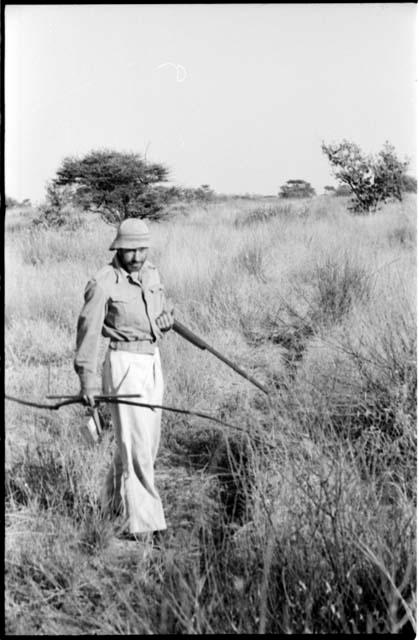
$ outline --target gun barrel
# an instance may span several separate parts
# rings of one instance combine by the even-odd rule
[[[177,320],[175,320],[173,326],[173,330],[179,335],[199,348],[208,351],[235,371],[240,375],[255,385],[266,394],[269,395],[269,390],[240,367],[234,363],[212,347]]]

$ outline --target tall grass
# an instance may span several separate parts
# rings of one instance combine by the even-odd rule
[[[82,407],[68,407],[56,412],[41,411],[6,402],[6,624],[8,635],[215,633],[411,633],[415,630],[416,315],[415,201],[387,207],[369,218],[349,217],[340,201],[318,198],[309,205],[235,201],[186,210],[173,220],[151,225],[155,243],[151,258],[158,264],[179,318],[270,387],[270,401],[212,356],[169,334],[162,344],[167,404],[213,412],[240,429],[224,430],[204,420],[171,413],[164,414],[163,438],[155,472],[170,526],[163,548],[145,555],[140,547],[115,543],[116,522],[102,519],[97,499],[113,451],[113,432],[109,427],[97,449],[85,447],[79,429],[85,417]],[[20,397],[41,398],[47,393],[77,393],[79,384],[72,367],[76,323],[87,279],[112,257],[108,249],[114,230],[96,219],[81,229],[33,230],[28,216],[11,214],[6,217],[6,393]],[[110,416],[105,407],[101,412],[108,425]]]

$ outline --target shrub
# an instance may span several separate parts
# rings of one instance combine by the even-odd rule
[[[353,196],[351,208],[354,212],[366,213],[377,209],[379,204],[393,198],[402,200],[402,180],[409,162],[401,161],[397,158],[394,147],[387,142],[377,156],[364,155],[359,147],[354,143],[344,140],[340,143],[327,145],[323,143],[322,148],[332,166],[336,178],[343,184],[348,186]]]
[[[6,208],[11,208],[19,205],[18,201],[11,197],[7,196],[6,196],[5,200],[5,204]]]
[[[346,317],[342,325],[326,337],[316,337],[307,345],[303,363],[297,375],[296,387],[301,384],[300,395],[305,388],[312,401],[306,400],[306,417],[302,416],[308,430],[314,436],[319,428],[326,437],[338,437],[350,447],[352,459],[366,479],[387,480],[392,493],[397,485],[408,493],[414,492],[416,467],[416,337],[414,312],[403,294],[395,305],[388,298],[370,308],[356,305]]]
[[[197,188],[178,188],[178,197],[182,200],[188,203],[193,203],[191,202],[199,203],[212,202],[215,198],[215,193],[206,183]]]
[[[281,186],[280,191],[278,195],[282,198],[307,198],[312,197],[316,195],[315,191],[311,184],[303,180],[293,179],[295,180],[288,180],[285,185]]]
[[[305,350],[308,340],[320,330],[332,326],[341,322],[356,304],[367,300],[370,292],[370,279],[362,266],[357,264],[347,252],[335,257],[327,257],[318,263],[308,276],[307,282],[302,286],[295,287],[295,295],[302,307],[301,309],[286,300],[282,299],[274,317],[268,312],[262,323],[261,334],[254,337],[280,345],[284,348],[283,359],[293,367],[301,358]]]
[[[345,184],[341,184],[336,188],[335,193],[336,196],[341,197],[350,196],[352,192],[349,186]]]
[[[402,176],[402,188],[403,192],[410,193],[416,193],[417,191],[417,179],[414,177],[407,174],[406,174]]]
[[[337,323],[348,313],[354,303],[365,299],[369,292],[369,279],[363,268],[355,263],[347,254],[336,259],[328,257],[323,264],[317,266],[315,273],[315,280],[316,288],[312,308],[313,319],[320,319],[325,323]]]
[[[70,205],[66,205],[62,207],[56,207],[49,204],[45,204],[38,207],[39,215],[32,220],[34,224],[42,228],[58,228],[72,230],[77,230],[84,225],[83,217],[78,209]]]

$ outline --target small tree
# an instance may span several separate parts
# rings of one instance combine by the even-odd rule
[[[286,184],[280,187],[279,197],[284,198],[307,198],[312,197],[316,195],[314,188],[307,182],[303,180],[297,179],[291,179],[286,182]]]
[[[50,188],[50,199],[55,200],[55,205],[59,207],[60,195],[64,189],[67,195],[71,192],[72,203],[86,211],[98,211],[107,222],[116,223],[127,217],[158,219],[162,216],[163,204],[160,191],[154,187],[168,178],[168,169],[161,164],[147,162],[138,154],[105,150],[91,152],[81,159],[70,157],[64,159]]]
[[[335,177],[340,182],[348,186],[353,197],[351,205],[351,210],[365,213],[376,210],[381,202],[385,202],[391,198],[402,199],[402,178],[408,165],[408,161],[402,161],[397,158],[394,147],[387,141],[376,157],[363,154],[359,146],[344,139],[341,143],[327,145],[323,143],[322,148],[332,166]]]

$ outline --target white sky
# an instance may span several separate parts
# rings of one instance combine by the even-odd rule
[[[320,144],[346,138],[359,144],[364,151],[376,153],[388,138],[400,157],[411,157],[410,173],[416,173],[416,71],[415,58],[416,4],[338,4],[99,5],[7,5],[5,11],[5,140],[6,194],[20,200],[27,197],[36,202],[44,198],[46,182],[52,179],[63,158],[101,148],[147,153],[148,159],[169,165],[172,181],[189,187],[207,183],[218,192],[275,194],[286,179],[305,178],[321,193],[325,184],[335,184]]]

